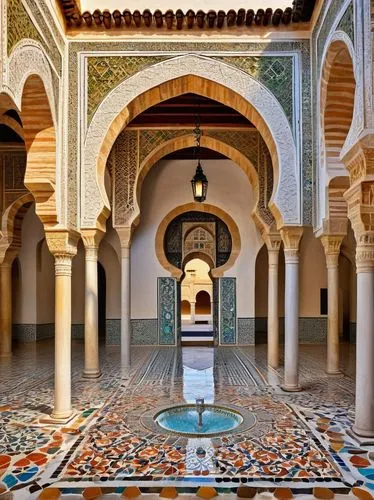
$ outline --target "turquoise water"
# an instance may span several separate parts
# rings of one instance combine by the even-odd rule
[[[196,409],[192,407],[183,407],[166,410],[157,416],[156,421],[159,425],[167,430],[183,434],[203,434],[207,435],[225,432],[232,430],[242,423],[243,419],[240,415],[227,409],[207,407],[203,414],[203,424],[200,428],[198,424],[198,415]]]

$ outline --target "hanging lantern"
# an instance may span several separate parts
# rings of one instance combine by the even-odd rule
[[[196,121],[195,128],[193,132],[194,133],[196,145],[195,146],[195,157],[199,161],[197,162],[196,173],[191,181],[193,194],[195,202],[204,202],[206,198],[208,186],[208,181],[203,171],[200,161],[200,143],[201,137],[200,122],[200,118],[198,106],[197,105]]]
[[[206,198],[208,186],[208,181],[204,173],[199,159],[198,162],[195,175],[191,181],[194,200],[197,202],[204,202]]]

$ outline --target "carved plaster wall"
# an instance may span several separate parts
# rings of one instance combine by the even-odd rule
[[[96,160],[100,152],[101,145],[113,121],[125,107],[140,94],[166,81],[187,75],[192,75],[216,82],[230,89],[248,101],[263,118],[270,132],[275,143],[279,166],[279,177],[278,184],[274,197],[274,201],[281,214],[284,224],[301,224],[300,189],[300,181],[301,175],[295,143],[289,123],[283,110],[278,102],[269,91],[250,76],[238,70],[223,63],[204,57],[193,55],[187,55],[180,57],[176,57],[147,68],[129,78],[116,87],[103,101],[95,114],[87,132],[83,153],[83,163],[82,180],[84,187],[84,192],[82,196],[82,227],[91,227],[96,226],[96,221],[102,211],[104,206],[109,204],[105,194],[97,183]]]
[[[153,129],[137,130],[125,129],[117,138],[108,159],[108,167],[113,179],[113,193],[112,202],[113,218],[115,226],[123,226],[130,225],[140,214],[139,202],[141,181],[147,173],[143,173],[147,160],[164,145],[168,145],[172,139],[178,138],[182,139],[189,138],[193,139],[192,130],[184,129],[169,129],[161,130]],[[225,130],[207,129],[203,131],[202,141],[207,137],[211,137],[231,146],[239,151],[252,163],[258,174],[258,181],[256,187],[258,191],[258,215],[264,223],[270,226],[274,223],[274,218],[268,207],[269,201],[273,192],[273,170],[269,151],[259,132],[252,130]]]

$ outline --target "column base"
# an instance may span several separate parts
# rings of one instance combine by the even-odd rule
[[[332,376],[344,377],[344,374],[339,370],[330,370],[326,369],[325,372],[327,375]]]
[[[101,377],[102,373],[101,370],[97,371],[91,370],[93,371],[88,370],[84,370],[82,373],[82,377],[84,378],[91,379],[95,379]]]
[[[10,359],[13,355],[13,353],[11,352],[9,353],[0,353],[0,358],[3,359]]]
[[[301,392],[302,390],[301,386],[287,386],[282,384],[280,387],[284,392]]]
[[[66,424],[75,418],[77,414],[76,412],[72,410],[70,414],[65,416],[59,414],[55,414],[53,413],[49,416],[42,417],[39,419],[39,423],[46,424]]]
[[[353,424],[352,428],[347,430],[347,434],[358,442],[360,446],[370,446],[374,445],[374,430],[370,431],[364,431],[366,430],[359,429],[354,425]]]
[[[278,370],[280,366],[280,363],[277,364],[268,362],[268,367],[269,367],[275,370]]]

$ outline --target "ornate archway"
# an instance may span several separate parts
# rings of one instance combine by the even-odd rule
[[[260,132],[270,152],[274,171],[274,193],[269,205],[279,225],[288,224],[299,224],[301,220],[300,193],[299,184],[300,171],[298,165],[296,148],[291,129],[283,110],[278,102],[270,92],[251,76],[224,63],[204,57],[192,55],[186,55],[168,60],[147,68],[124,81],[107,96],[98,108],[88,129],[84,144],[82,179],[86,187],[82,203],[82,214],[81,227],[97,227],[103,229],[110,210],[109,200],[105,191],[104,176],[108,155],[118,135],[130,120],[149,107],[159,102],[187,92],[192,92],[214,99],[235,109],[249,119]]]
[[[211,270],[212,278],[222,277],[225,272],[233,266],[240,252],[241,244],[239,229],[235,222],[230,215],[218,207],[204,203],[205,204],[193,203],[189,203],[177,207],[166,215],[158,227],[155,240],[155,249],[156,255],[160,263],[170,274],[173,278],[180,279],[183,274],[182,269],[177,267],[170,263],[165,253],[164,240],[166,231],[169,225],[175,218],[184,213],[189,212],[203,212],[214,215],[223,221],[226,225],[230,233],[232,245],[230,255],[227,261],[223,265]]]

